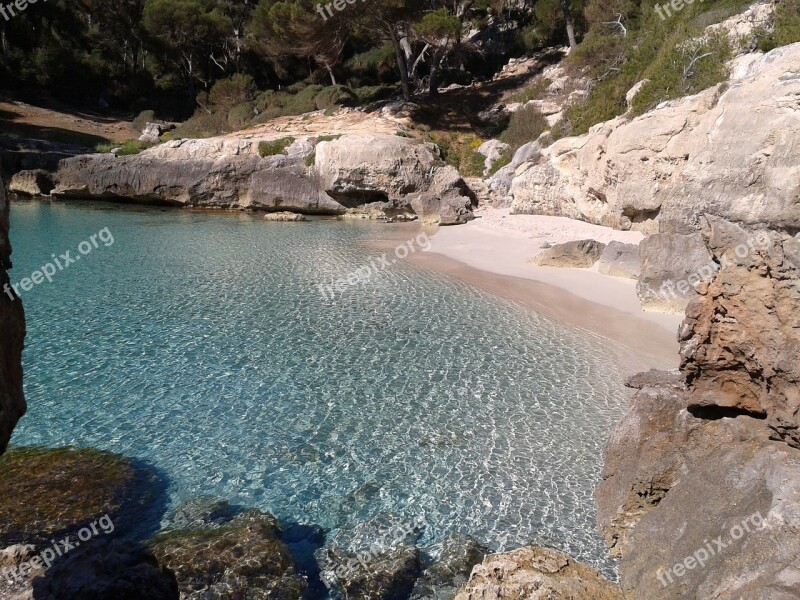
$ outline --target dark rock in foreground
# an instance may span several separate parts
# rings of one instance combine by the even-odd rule
[[[26,330],[22,302],[17,297],[7,295],[7,285],[11,283],[7,272],[11,267],[11,247],[8,235],[9,229],[9,208],[2,179],[0,177],[0,454],[5,451],[13,429],[26,410],[26,406],[23,393],[21,357]]]
[[[139,544],[117,540],[96,540],[68,555],[66,559],[50,568],[45,575],[33,581],[33,597],[37,600],[140,600],[178,600],[179,592],[175,575],[161,566],[150,550]]]

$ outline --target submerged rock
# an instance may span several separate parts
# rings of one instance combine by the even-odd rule
[[[597,262],[606,246],[599,242],[592,240],[581,240],[555,245],[546,249],[531,262],[540,266],[564,268],[589,268]]]
[[[442,552],[438,560],[426,569],[416,583],[412,591],[411,600],[451,600],[459,589],[467,582],[474,566],[482,561],[488,552],[488,548],[469,536],[457,534],[447,538],[442,545]]]
[[[183,600],[237,600],[241,598],[293,600],[301,598],[307,587],[307,581],[300,574],[289,550],[280,539],[281,529],[273,516],[255,510],[250,510],[240,514],[221,526],[203,527],[185,531],[175,531],[158,536],[152,543],[152,550],[162,565],[175,572]]]
[[[26,330],[23,309],[21,300],[12,294],[7,293],[10,280],[7,272],[11,267],[11,247],[9,239],[9,205],[6,198],[4,183],[0,177],[0,455],[5,451],[12,432],[18,421],[26,411],[22,382],[23,378],[21,357]]]
[[[177,507],[168,520],[167,529],[178,530],[192,530],[213,528],[221,526],[231,521],[236,514],[235,510],[227,501],[210,498],[196,498],[188,501]]]
[[[118,534],[138,524],[157,496],[157,478],[151,471],[135,467],[130,459],[107,452],[90,449],[59,449],[17,448],[0,457],[0,535],[0,548],[16,544],[47,544],[54,538],[60,538],[96,524],[100,518],[107,515],[112,524],[96,535]]]
[[[591,567],[576,562],[564,553],[545,548],[525,547],[508,553],[491,555],[485,558],[482,564],[475,567],[467,584],[459,590],[454,600],[548,600],[558,598],[573,600],[625,600],[620,590]]]
[[[414,544],[419,535],[419,529],[395,515],[381,514],[370,520],[350,528],[342,527],[315,554],[320,567],[322,581],[333,593],[349,600],[405,600],[409,596],[420,573],[421,563],[421,554]]]
[[[305,217],[302,214],[285,211],[280,211],[282,212],[268,213],[264,216],[264,220],[271,222],[301,222],[306,221]]]

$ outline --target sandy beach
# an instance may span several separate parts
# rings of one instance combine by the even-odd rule
[[[605,243],[615,241],[638,243],[644,238],[640,232],[620,231],[566,218],[528,215],[510,215],[507,209],[484,208],[478,211],[476,220],[465,225],[437,229],[432,238],[432,246],[428,252],[415,254],[410,259],[418,266],[441,272],[496,295],[524,304],[545,315],[613,341],[630,351],[625,363],[631,373],[650,368],[676,368],[678,364],[677,331],[683,316],[644,312],[636,296],[636,281],[602,275],[594,269],[561,269],[536,266],[528,262],[542,251],[544,245],[584,239],[593,239]]]

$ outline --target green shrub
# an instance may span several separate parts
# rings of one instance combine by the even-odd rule
[[[543,78],[538,80],[532,85],[512,95],[508,100],[511,102],[525,103],[532,100],[538,100],[543,98],[552,82],[551,79]]]
[[[107,153],[118,148],[116,155],[119,156],[128,156],[137,154],[157,144],[154,144],[137,140],[128,140],[121,143],[104,143],[98,144],[95,148],[96,151],[102,153]]]
[[[192,117],[185,122],[179,125],[173,132],[174,137],[179,139],[184,138],[192,138],[196,139],[203,138],[212,137],[221,133],[229,130],[227,119],[227,112],[218,112],[210,114],[204,110],[198,110]]]
[[[239,130],[245,127],[255,115],[254,110],[253,102],[245,102],[232,108],[228,114],[227,120],[229,127],[233,130]]]
[[[800,0],[782,0],[776,7],[774,33],[758,35],[758,46],[759,50],[766,52],[778,47],[798,42],[800,42]]]
[[[287,137],[271,141],[263,141],[259,143],[259,154],[262,158],[265,157],[283,154],[288,147],[296,140],[292,137]]]
[[[339,106],[353,105],[357,103],[357,99],[354,93],[348,88],[341,85],[325,87],[315,96],[315,103],[317,110],[323,110]]]
[[[153,122],[155,119],[155,112],[152,110],[144,110],[133,120],[132,125],[136,130],[142,132],[148,122]]]
[[[430,140],[438,146],[440,150],[445,163],[455,167],[464,177],[476,177],[483,176],[485,157],[476,150],[484,141],[471,134],[445,133],[437,133],[430,136]]]
[[[236,74],[229,78],[217,81],[211,89],[208,95],[208,100],[211,106],[212,110],[228,112],[236,106],[249,101],[253,98],[257,90],[253,79],[250,75]]]
[[[535,140],[547,129],[548,125],[546,119],[539,109],[533,106],[526,106],[512,114],[507,127],[500,137],[501,141],[509,144],[514,151],[524,144]]]

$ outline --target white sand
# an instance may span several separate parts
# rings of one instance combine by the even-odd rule
[[[510,215],[508,209],[487,208],[477,211],[475,221],[462,226],[441,228],[432,239],[431,252],[445,256],[477,269],[496,274],[538,281],[561,289],[590,302],[613,308],[642,320],[654,323],[674,334],[682,320],[682,316],[643,312],[636,293],[636,281],[599,274],[595,269],[564,269],[541,267],[528,263],[541,252],[545,243],[556,244],[585,239],[593,239],[603,243],[614,241],[638,244],[644,237],[640,232],[620,231],[567,218],[530,215]]]

